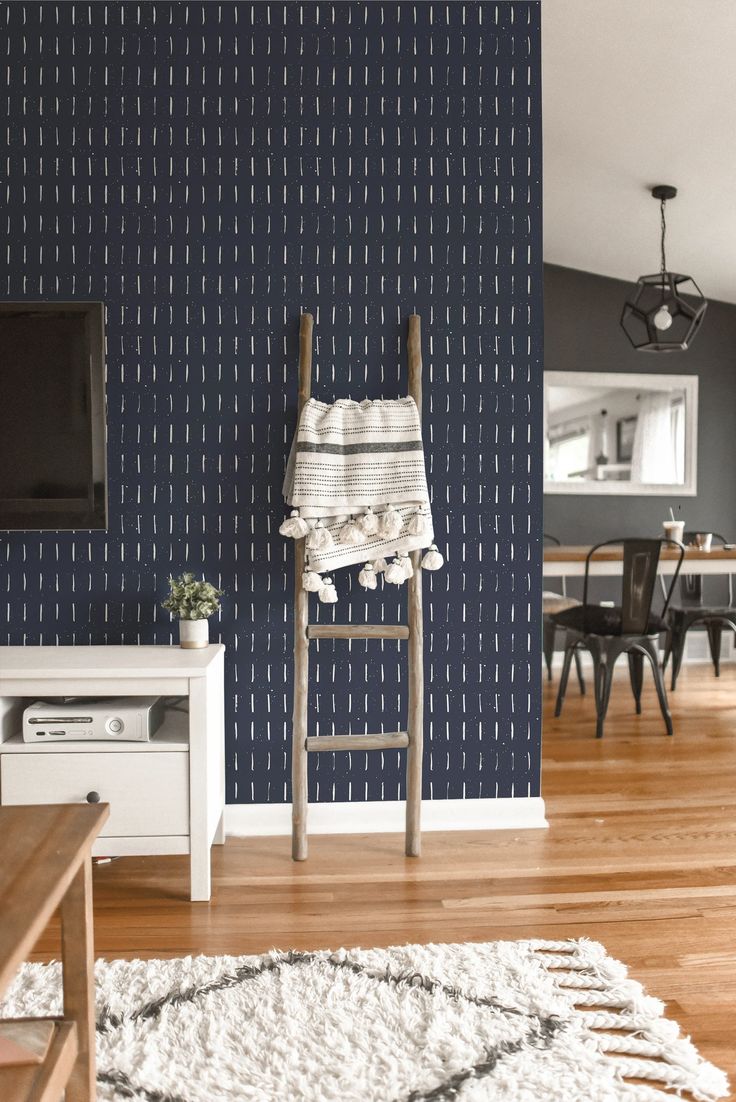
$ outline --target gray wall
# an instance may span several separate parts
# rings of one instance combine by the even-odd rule
[[[544,495],[544,529],[565,543],[582,544],[623,536],[657,534],[670,505],[688,528],[721,531],[728,539],[736,541],[736,305],[710,301],[699,335],[687,351],[664,354],[645,354],[632,349],[619,325],[620,311],[631,285],[622,281],[552,265],[545,265],[544,284],[545,306],[544,370],[627,372],[699,375],[699,392],[697,497],[681,497]]]

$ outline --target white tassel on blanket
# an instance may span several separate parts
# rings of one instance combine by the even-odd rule
[[[305,591],[310,592],[319,592],[324,584],[322,577],[318,574],[306,569],[302,576],[302,586]]]
[[[420,419],[414,399],[410,398],[357,402],[343,398],[331,405],[311,399],[305,403],[291,450],[284,483],[284,498],[310,530],[307,542],[307,567],[313,572],[328,573],[345,566],[373,560],[375,573],[381,572],[383,560],[430,546],[434,537],[426,478]]]
[[[373,536],[378,532],[379,524],[378,518],[369,505],[364,515],[359,518],[357,522],[365,536]]]
[[[377,588],[377,578],[372,563],[366,563],[364,567],[359,573],[358,578],[359,584],[365,588],[373,590]]]
[[[407,577],[404,571],[401,560],[397,557],[388,566],[384,575],[386,582],[398,585],[402,584],[406,581]]]
[[[309,524],[300,517],[298,510],[294,509],[291,513],[291,516],[281,524],[279,531],[282,536],[297,539],[306,536],[309,531]]]

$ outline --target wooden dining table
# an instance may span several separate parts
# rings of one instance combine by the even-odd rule
[[[725,575],[736,574],[736,546],[726,548],[719,546],[706,551],[693,547],[686,547],[682,568],[683,573],[689,575]],[[585,575],[586,559],[592,545],[544,546],[543,577],[581,577]],[[623,568],[623,546],[618,544],[604,547],[596,552],[590,564],[590,577],[621,576]],[[671,575],[675,572],[680,554],[674,547],[664,546],[660,555],[660,574]]]

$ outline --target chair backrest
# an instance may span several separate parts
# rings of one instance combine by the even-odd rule
[[[556,537],[547,533],[543,533],[543,544],[549,544],[557,547],[561,546],[561,541]],[[563,596],[567,596],[566,581],[565,577],[561,575],[561,591]]]
[[[702,606],[704,599],[704,579],[702,574],[691,574],[683,573],[679,582],[679,598],[682,606],[697,607]],[[687,546],[695,543],[695,536],[704,529],[688,531],[683,532],[683,543]],[[723,536],[717,533],[712,533],[712,542],[723,546],[728,542]],[[729,574],[729,605],[731,602],[731,587]]]
[[[678,542],[665,538],[622,538],[603,542],[591,548],[587,555],[583,591],[583,603],[586,607],[590,564],[596,552],[606,546],[621,545],[623,550],[622,599],[622,633],[627,634],[645,634],[649,623],[661,552],[664,544],[670,545],[678,550],[679,558],[666,594],[661,616],[667,611],[684,556],[684,548]]]
[[[650,618],[652,601],[657,577],[661,547],[661,540],[643,540],[628,539],[623,542],[622,628],[623,634],[644,633]]]
[[[686,530],[683,534],[683,543],[687,546],[691,544],[695,544],[695,537],[708,529],[698,529],[696,530]],[[712,532],[712,542],[724,545],[728,542],[725,537],[718,533]]]

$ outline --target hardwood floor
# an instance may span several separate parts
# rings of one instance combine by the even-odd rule
[[[626,676],[616,678],[604,740],[595,741],[593,697],[580,698],[572,685],[560,720],[552,719],[555,685],[544,685],[544,786],[550,830],[425,835],[421,860],[404,858],[401,837],[384,835],[312,838],[308,862],[292,863],[289,838],[234,839],[214,851],[214,895],[211,905],[185,901],[187,858],[126,858],[95,870],[95,926],[97,955],[121,957],[260,952],[273,947],[315,948],[407,942],[585,936],[602,941],[651,992],[661,997],[704,1054],[736,1077],[736,667],[726,666],[719,681],[706,665],[685,668],[671,702],[676,736],[667,739],[650,682],[645,684],[642,717],[635,716]],[[39,944],[35,960],[58,954],[58,930],[53,923]]]

